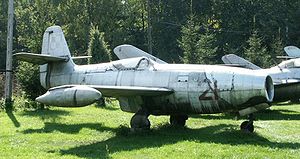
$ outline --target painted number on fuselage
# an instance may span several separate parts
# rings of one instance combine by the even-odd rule
[[[209,88],[208,88],[199,96],[199,100],[218,100],[219,98],[217,85],[217,81],[214,81],[214,87],[213,87],[209,84],[212,82],[208,81],[207,83],[208,83]],[[213,94],[211,95],[207,94],[211,91]]]

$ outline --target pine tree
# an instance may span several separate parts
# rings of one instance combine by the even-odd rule
[[[187,25],[182,28],[182,38],[180,42],[179,41],[179,45],[183,51],[183,62],[185,63],[200,64],[212,64],[216,62],[216,55],[217,47],[213,46],[215,45],[216,38],[214,34],[209,33],[209,29],[206,29],[202,35],[200,32],[200,26],[196,21],[195,23],[195,18],[194,16],[190,16],[189,21],[188,19]],[[205,29],[206,28],[208,27],[204,25]]]
[[[215,35],[210,33],[207,30],[205,34],[200,35],[200,39],[197,42],[197,46],[196,51],[198,55],[198,59],[197,63],[202,64],[215,64],[217,61],[216,57],[217,55],[217,47],[215,46],[215,42],[216,40]]]
[[[259,37],[257,30],[255,30],[250,37],[247,42],[248,46],[249,47],[245,48],[244,55],[245,53],[245,58],[252,62],[253,63],[257,65],[265,68],[270,66],[270,61],[271,57],[270,56],[267,52],[267,51],[266,47],[262,45],[262,38]]]
[[[183,51],[183,56],[182,61],[185,63],[190,63],[195,64],[199,61],[197,59],[199,58],[196,52],[197,48],[196,49],[199,37],[199,33],[200,25],[194,21],[195,17],[192,15],[191,15],[188,20],[186,25],[182,27],[181,31],[182,35],[180,42],[179,40],[179,45],[180,47]]]
[[[104,37],[104,33],[99,31],[98,27],[92,26],[90,30],[90,38],[88,47],[88,51],[87,51],[89,56],[93,56],[88,61],[89,64],[93,64],[97,63],[108,62],[111,60],[111,54],[109,49],[109,45],[105,42]]]
[[[276,58],[276,56],[282,56],[283,54],[283,50],[284,46],[281,38],[279,37],[281,36],[277,36],[276,39],[275,37],[271,44],[271,56],[273,60],[274,58],[273,63],[274,64],[276,64],[280,62],[281,60]]]

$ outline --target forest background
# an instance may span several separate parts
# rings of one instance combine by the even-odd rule
[[[221,57],[226,54],[236,54],[245,58],[262,67],[269,67],[280,62],[275,56],[284,55],[283,48],[288,45],[300,46],[300,0],[294,0],[167,0],[70,0],[66,1],[54,0],[20,0],[15,1],[14,53],[22,51],[40,53],[43,33],[48,26],[57,25],[62,27],[71,52],[73,56],[93,55],[94,59],[86,61],[79,61],[80,64],[104,62],[117,59],[112,52],[113,48],[121,44],[131,44],[167,62],[174,63],[185,63],[212,64],[221,63]],[[26,96],[33,99],[44,91],[38,85],[38,66],[25,63],[14,63],[17,84],[21,83],[15,88],[20,88],[26,92]],[[0,0],[0,70],[5,70],[7,15],[7,0]],[[0,86],[2,91],[4,81],[1,80]],[[4,96],[1,91],[0,97]]]

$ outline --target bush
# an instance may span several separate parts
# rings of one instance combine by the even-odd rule
[[[28,98],[27,97],[24,92],[19,96],[15,96],[13,97],[12,110],[15,111],[33,110],[40,109],[44,109],[44,105],[40,103],[34,101]],[[4,111],[6,107],[5,104],[5,100],[3,97],[0,101],[0,111]]]
[[[38,65],[34,65],[30,63],[24,62],[19,62],[19,64],[17,68],[18,72],[17,71],[16,76],[21,88],[24,92],[25,97],[27,97],[31,100],[35,100],[35,98],[39,96],[44,93],[45,93],[46,90],[41,86],[39,76],[39,67]]]

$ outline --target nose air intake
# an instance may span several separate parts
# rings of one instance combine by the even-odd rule
[[[272,78],[269,76],[267,76],[265,82],[265,88],[266,98],[268,102],[272,102],[274,97],[274,87]]]

